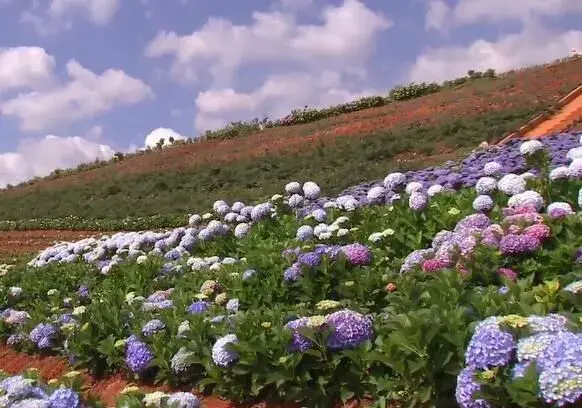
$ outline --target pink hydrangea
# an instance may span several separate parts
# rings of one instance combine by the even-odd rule
[[[498,271],[499,275],[507,279],[512,281],[516,281],[518,276],[517,272],[510,268],[499,268]]]
[[[535,236],[539,241],[543,241],[547,239],[551,236],[551,231],[550,227],[544,224],[535,224],[524,229],[523,233],[529,235]]]
[[[447,261],[442,259],[434,258],[435,259],[431,259],[425,260],[422,264],[422,268],[423,272],[430,273],[438,271],[448,267],[450,265]]]

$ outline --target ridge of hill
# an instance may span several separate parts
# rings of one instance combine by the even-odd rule
[[[315,121],[292,126],[268,127],[240,138],[185,144],[116,161],[103,166],[50,179],[44,179],[0,192],[0,219],[20,221],[32,218],[43,219],[73,216],[89,219],[123,219],[127,217],[162,215],[168,217],[206,209],[217,198],[254,201],[279,191],[282,185],[290,179],[302,180],[311,179],[331,188],[325,193],[334,194],[349,186],[384,176],[389,171],[411,169],[456,159],[482,141],[497,142],[533,117],[550,110],[555,102],[582,83],[582,58],[576,58],[505,74],[494,79],[477,79],[456,87],[450,86],[420,97],[353,112],[334,115]]]

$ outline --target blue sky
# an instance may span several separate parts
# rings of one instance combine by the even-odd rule
[[[196,137],[204,129],[220,127],[226,122],[268,115],[275,119],[302,105],[321,106],[344,102],[364,95],[384,93],[396,84],[416,80],[439,81],[464,74],[469,69],[494,68],[501,71],[566,56],[572,48],[582,49],[582,33],[576,23],[582,16],[582,0],[536,0],[509,2],[505,0],[245,0],[0,0],[0,187],[99,157],[107,158],[114,152],[143,147],[148,134],[150,142],[161,136]]]

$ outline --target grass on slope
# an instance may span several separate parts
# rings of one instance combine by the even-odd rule
[[[582,82],[582,58],[574,58],[565,61],[503,74],[497,79],[476,79],[453,88],[445,88],[437,93],[409,100],[389,103],[384,106],[329,117],[305,124],[272,128],[250,134],[246,131],[241,133],[238,138],[229,140],[206,140],[125,158],[100,167],[78,172],[63,172],[57,177],[41,179],[8,190],[0,191],[0,195],[18,195],[41,189],[66,187],[72,184],[85,184],[100,180],[105,180],[120,174],[128,175],[189,170],[198,166],[244,160],[272,154],[292,154],[308,145],[313,149],[323,141],[333,141],[339,137],[365,136],[381,131],[418,124],[436,123],[445,118],[466,116],[481,113],[528,107],[535,107],[539,109],[536,113],[541,113],[542,109],[566,94]]]
[[[539,110],[540,106],[477,114],[471,117],[445,119],[434,125],[411,125],[373,133],[363,138],[342,138],[314,148],[309,145],[292,155],[269,155],[250,160],[242,160],[215,165],[207,164],[187,171],[126,176],[121,175],[87,185],[77,184],[60,189],[47,189],[24,195],[0,195],[0,219],[59,218],[72,214],[89,218],[121,218],[126,216],[185,213],[207,210],[216,199],[254,201],[281,191],[285,183],[291,180],[313,180],[325,187],[324,194],[334,194],[351,185],[384,177],[388,171],[413,167],[421,167],[459,157],[483,140],[492,140],[517,127]]]

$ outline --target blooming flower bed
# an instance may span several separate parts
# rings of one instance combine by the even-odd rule
[[[30,352],[59,354],[68,357],[72,365],[88,368],[96,376],[122,371],[133,379],[171,384],[175,388],[196,386],[202,393],[213,393],[235,401],[274,400],[295,401],[311,407],[326,407],[339,400],[370,398],[379,406],[560,406],[580,402],[582,383],[580,336],[582,293],[582,219],[577,210],[582,206],[582,148],[576,134],[564,134],[539,142],[513,143],[506,147],[477,151],[462,162],[416,172],[388,174],[384,180],[355,188],[333,199],[322,198],[322,188],[313,182],[289,182],[281,193],[260,204],[215,202],[211,212],[191,215],[186,226],[167,231],[132,232],[57,244],[40,252],[25,268],[9,268],[0,279],[0,336],[14,348]],[[179,398],[190,401],[191,397],[156,394],[147,398],[127,393],[119,400],[161,407]]]

